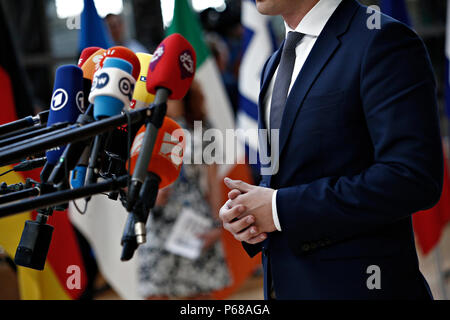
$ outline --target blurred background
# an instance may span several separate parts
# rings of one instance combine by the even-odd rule
[[[22,84],[31,101],[30,108],[15,108],[18,118],[47,109],[51,98],[55,71],[58,66],[76,63],[82,48],[80,44],[81,16],[86,0],[0,0],[11,37],[18,63],[23,70]],[[228,100],[231,118],[236,127],[246,127],[254,124],[254,111],[249,110],[248,99],[239,81],[249,81],[241,71],[249,69],[244,65],[246,52],[254,27],[248,20],[254,13],[245,12],[253,3],[249,0],[187,0],[188,4],[201,27],[203,40],[214,60]],[[128,269],[116,269],[115,264],[120,264],[119,259],[105,258],[87,230],[72,220],[76,242],[81,253],[84,270],[87,276],[77,294],[51,293],[45,288],[49,282],[60,282],[63,288],[68,272],[63,268],[55,278],[44,278],[40,275],[16,267],[10,258],[11,254],[8,249],[0,250],[0,299],[39,298],[134,299],[145,298],[135,292],[137,286],[128,287],[118,275]],[[136,52],[152,52],[164,38],[173,19],[176,2],[186,0],[94,0],[98,15],[105,23],[107,31],[115,43],[126,46]],[[448,50],[446,46],[447,26],[447,0],[393,0],[394,8],[387,1],[363,0],[363,4],[381,6],[382,11],[408,23],[423,39],[427,47],[433,64],[438,85],[438,94],[443,142],[446,147],[448,138],[448,110],[446,106],[446,90],[448,86]],[[448,227],[450,202],[450,197],[444,192],[441,204],[430,213],[414,220],[421,269],[431,286],[436,299],[448,299],[450,295],[450,232]],[[236,250],[241,250],[237,244],[226,244],[231,241],[223,235],[221,239],[230,271],[232,289],[223,291],[212,298],[243,299],[262,299],[262,280],[258,260],[243,258]],[[262,45],[261,54],[269,55],[284,39],[284,24],[280,17],[263,17],[261,29],[267,28],[270,37]],[[236,275],[236,265],[241,260],[247,267],[244,273]],[[58,273],[57,261],[51,267],[54,273]],[[253,173],[248,179],[258,181],[258,175]],[[32,289],[28,289],[27,282],[37,282]],[[208,115],[213,127],[215,115]],[[0,238],[0,247],[7,247]],[[0,233],[2,229],[2,219],[0,219]],[[24,293],[28,290],[39,293]],[[206,107],[209,112],[215,109]],[[405,3],[397,8],[399,2]],[[131,269],[138,272],[143,269]],[[133,279],[140,278],[136,274]]]

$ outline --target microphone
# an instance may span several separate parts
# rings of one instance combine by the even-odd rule
[[[140,69],[137,58],[131,50],[121,47],[117,47],[113,50],[109,49],[108,51],[101,49],[96,52],[83,64],[82,68],[85,79],[89,78],[93,80],[88,100],[93,106],[94,119],[97,120],[120,114],[125,105],[129,105],[134,87],[135,81],[131,74],[135,68]],[[51,174],[50,180],[54,183],[60,181],[63,175],[66,163],[69,170],[76,168],[75,172],[72,172],[73,187],[80,186],[94,182],[94,172],[97,167],[100,151],[103,147],[105,138],[109,133],[95,136],[89,160],[84,157],[78,161],[73,158],[85,152],[86,144],[79,144],[76,146],[70,146],[69,150],[63,154],[65,158],[60,161]],[[89,165],[86,169],[86,161]],[[88,143],[89,150],[91,143]],[[119,56],[124,58],[115,58]]]
[[[184,131],[178,123],[172,119],[166,116],[158,133],[153,151],[151,155],[151,159],[146,171],[156,173],[161,179],[159,186],[160,189],[170,185],[176,180],[179,175],[181,168],[186,143]],[[132,145],[129,165],[131,175],[135,171],[139,155],[142,151],[146,127],[144,124],[137,133]]]
[[[38,158],[26,160],[14,166],[13,169],[15,172],[28,171],[44,166],[47,161],[46,157],[40,157],[42,158]]]
[[[6,124],[0,126],[0,133],[2,140],[16,134],[16,131],[30,127],[33,127],[41,125],[45,125],[48,119],[49,110],[40,112],[37,116],[28,116],[18,120],[10,122]]]
[[[163,40],[156,49],[150,62],[146,82],[146,87],[148,92],[155,95],[154,106],[153,111],[149,119],[143,142],[142,151],[137,160],[135,169],[132,177],[127,200],[127,205],[129,210],[133,207],[138,197],[140,189],[146,176],[146,169],[149,163],[158,130],[161,126],[166,112],[166,103],[167,99],[182,99],[186,94],[192,82],[195,73],[196,61],[196,55],[192,46],[184,37],[179,34],[172,34]]]
[[[96,52],[103,48],[97,47],[87,47],[81,52],[77,66],[81,68],[89,57],[90,57]]]
[[[107,58],[104,62],[102,68],[95,72],[92,84],[91,92],[89,96],[89,102],[94,104],[94,117],[97,121],[102,118],[108,117],[120,114],[125,105],[129,105],[131,101],[132,95],[136,81],[131,74],[133,69],[133,65],[124,59],[116,58]]]
[[[65,65],[60,67],[56,70],[53,94],[51,100],[49,118],[48,117],[47,128],[59,122],[65,122],[74,123],[82,112],[84,100],[83,95],[83,72],[79,67],[71,65]],[[46,181],[49,174],[63,152],[65,147],[63,146],[46,151],[47,162],[44,168],[41,172],[41,181]]]
[[[192,45],[181,35],[176,33],[165,38],[161,44],[156,49],[150,63],[147,78],[147,91],[152,94],[156,95],[158,91],[164,89],[170,92],[168,99],[178,100],[182,99],[186,94],[190,87],[195,74],[196,64],[196,55]]]
[[[104,66],[95,73],[92,85],[91,93],[89,97],[89,101],[94,104],[94,118],[97,120],[119,114],[125,106],[129,106],[136,81],[132,75],[134,64],[120,58],[108,57],[102,62]],[[95,136],[93,147],[90,156],[85,183],[89,184],[95,181],[94,173],[97,167],[100,151],[103,148],[107,134]],[[126,50],[117,50],[109,52],[109,55],[125,52],[133,63],[135,63],[133,56]],[[84,167],[82,162],[79,167]],[[113,135],[113,133],[108,134]]]
[[[121,46],[112,47],[105,51],[96,66],[96,71],[104,67],[105,61],[109,58],[119,58],[127,61],[132,64],[133,68],[132,73],[133,79],[137,80],[140,73],[140,69],[141,67],[139,59],[133,51],[125,47]]]
[[[78,63],[78,67],[82,68],[83,72],[83,84],[84,106],[83,113],[85,112],[85,108],[89,105],[88,97],[91,89],[92,75],[95,68],[95,64],[94,60],[99,60],[100,58],[95,59],[96,55],[101,55],[104,51],[104,49],[97,47],[88,47],[83,50],[80,56]],[[88,75],[83,68],[86,62],[92,63],[92,73],[89,71],[90,74]],[[91,58],[93,59],[88,59]]]
[[[43,271],[51,240],[54,227],[46,223],[48,218],[48,216],[39,213],[37,216],[36,221],[28,220],[25,223],[24,229],[18,246],[16,252],[14,260],[15,264],[21,266]]]
[[[83,83],[82,79],[83,75],[81,68],[71,65],[60,66],[56,71],[54,86],[50,107],[50,111],[47,123],[48,127],[60,122],[65,122],[74,123],[77,119],[83,109]],[[48,215],[52,213],[52,209],[39,210],[36,220],[27,220],[15,256],[15,264],[36,269],[41,271],[44,267],[52,236],[53,227],[47,224]],[[47,162],[41,172],[41,182],[46,182],[49,174],[61,155],[65,146],[46,151]]]
[[[148,72],[148,68],[152,57],[152,55],[145,53],[135,53],[140,62],[141,70],[135,86],[135,89],[133,94],[132,101],[128,109],[136,109],[145,108],[149,106],[154,100],[154,95],[147,92],[146,85],[146,81]]]
[[[92,81],[96,68],[103,56],[106,51],[105,49],[98,47],[89,47],[84,49],[80,56],[80,58],[78,62],[78,66],[82,69],[83,73],[83,81],[84,103],[85,107],[89,105],[89,95],[91,91]],[[70,183],[72,188],[76,188],[84,186],[85,179],[86,175],[90,152],[90,145],[84,146],[84,148],[81,156],[79,160],[74,169],[71,173]]]
[[[146,177],[140,190],[139,199],[132,211],[128,216],[121,242],[123,247],[122,251],[121,260],[124,261],[131,259],[138,245],[146,242],[146,231],[145,226],[148,218],[149,210],[154,207],[158,190],[172,184],[179,176],[181,169],[185,146],[185,137],[183,129],[173,120],[168,117],[165,117],[161,128],[158,132],[150,162],[146,170]],[[132,174],[136,168],[137,159],[142,150],[146,128],[143,125],[138,132],[132,145],[130,161],[129,165]]]
[[[76,166],[72,171],[71,173],[70,184],[72,188],[78,188],[84,186],[86,176],[90,153],[90,145],[89,145],[84,148],[84,149]]]
[[[92,81],[94,73],[95,73],[97,66],[102,58],[105,51],[107,50],[103,49],[99,49],[89,57],[87,59],[82,65],[81,68],[83,72],[83,77]]]

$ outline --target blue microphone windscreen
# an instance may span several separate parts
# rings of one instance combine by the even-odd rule
[[[67,122],[74,123],[77,119],[83,109],[84,98],[83,93],[83,73],[81,68],[73,65],[65,65],[60,67],[56,70],[53,93],[50,106],[49,117],[47,122],[47,126],[61,122]],[[64,147],[58,147],[46,152],[47,159],[50,164],[56,164],[64,149]]]

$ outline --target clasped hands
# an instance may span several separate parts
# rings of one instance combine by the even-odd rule
[[[228,194],[229,200],[220,208],[219,216],[223,223],[223,227],[231,233],[239,241],[251,244],[256,244],[264,241],[267,237],[267,233],[272,232],[276,230],[272,214],[272,197],[275,190],[268,188],[261,187],[248,184],[242,181],[225,178],[224,181],[226,186],[232,190]]]

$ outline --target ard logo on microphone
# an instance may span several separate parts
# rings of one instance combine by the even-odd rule
[[[68,96],[67,92],[63,89],[59,88],[60,89],[55,90],[52,97],[51,102],[51,108],[53,111],[57,111],[63,108],[67,104],[68,100]]]

